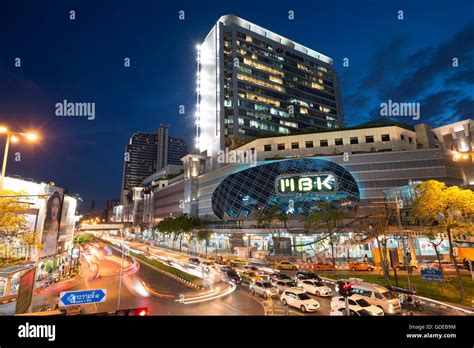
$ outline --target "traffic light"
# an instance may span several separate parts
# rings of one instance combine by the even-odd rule
[[[352,283],[342,280],[340,280],[337,282],[337,286],[339,294],[344,297],[347,297],[352,295]]]
[[[148,316],[148,308],[146,307],[139,307],[141,308],[137,308],[125,309],[117,310],[115,313],[116,316]]]

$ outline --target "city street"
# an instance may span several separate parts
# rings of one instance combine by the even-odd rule
[[[206,292],[192,289],[173,279],[161,273],[149,265],[126,258],[124,264],[124,271],[122,287],[120,308],[149,307],[149,315],[285,315],[284,307],[278,296],[269,301],[258,295],[254,296],[250,292],[247,285],[243,284],[230,294],[222,297],[198,303],[189,304],[177,302],[182,294],[185,298],[198,296]],[[33,305],[33,312],[41,311],[44,306],[54,306],[58,301],[59,292],[64,291],[92,289],[107,289],[107,301],[96,306],[92,305],[83,305],[84,313],[107,312],[116,311],[119,291],[121,252],[107,245],[101,244],[98,248],[93,246],[89,247],[89,252],[83,255],[82,260],[81,272],[77,278],[71,281],[61,282],[42,290],[34,296]],[[159,256],[185,263],[189,256],[135,242],[127,243],[132,250],[146,251],[147,246],[150,254]],[[327,298],[309,295],[320,303],[320,309],[313,313],[305,313],[290,307],[288,315],[293,316],[328,316],[331,309],[331,297]],[[413,315],[431,316],[460,315],[458,311],[426,304],[423,312],[413,311]],[[0,306],[0,315],[14,314],[15,302]],[[333,290],[333,297],[336,293],[332,283],[326,283]],[[285,271],[286,274],[293,276],[296,271]]]

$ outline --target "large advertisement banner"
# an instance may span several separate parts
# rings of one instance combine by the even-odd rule
[[[54,255],[56,252],[58,236],[61,220],[61,212],[63,204],[63,190],[55,187],[50,187],[46,204],[45,215],[41,243],[43,247],[40,256],[41,258]]]
[[[32,299],[34,284],[36,269],[32,268],[22,275],[19,282],[19,287],[17,299],[16,304],[16,309],[15,314],[21,314],[25,313],[28,309],[31,303]]]

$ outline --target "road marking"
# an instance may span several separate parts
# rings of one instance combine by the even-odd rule
[[[267,316],[267,310],[263,303],[258,299],[255,297],[248,294],[241,289],[237,290],[242,294],[254,300],[259,303],[262,307],[264,311],[264,315]]]
[[[246,313],[239,310],[223,302],[221,302],[221,304],[227,307],[240,313],[244,315],[248,315]]]

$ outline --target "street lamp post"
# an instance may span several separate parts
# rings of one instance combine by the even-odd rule
[[[26,137],[29,141],[34,141],[39,137],[34,133],[26,133],[10,131],[6,127],[0,126],[0,133],[6,133],[6,141],[3,159],[1,175],[0,180],[0,191],[3,191],[5,173],[6,171],[6,167],[10,142],[19,142],[19,137],[17,136],[22,136]]]
[[[123,240],[122,243],[122,253],[121,264],[120,273],[119,286],[118,297],[117,306],[117,310],[121,309],[120,308],[121,293],[122,285],[123,267],[124,258],[125,250],[125,244]]]

